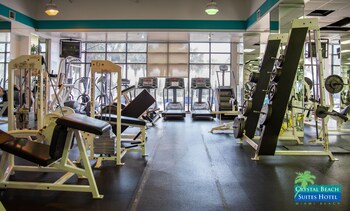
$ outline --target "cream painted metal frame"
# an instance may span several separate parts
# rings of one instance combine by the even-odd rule
[[[323,62],[321,57],[322,53],[321,45],[320,40],[320,30],[317,19],[295,19],[292,24],[292,28],[303,28],[308,27],[309,31],[313,31],[315,37],[317,61],[318,61],[317,65],[319,74],[318,81],[320,88],[320,105],[326,105],[325,96],[325,88],[323,70]],[[328,156],[331,161],[335,161],[337,160],[332,153],[329,148],[329,143],[328,130],[325,119],[321,119],[321,126],[323,129],[321,134],[323,139],[322,142],[324,150],[318,151],[312,151],[304,150],[306,151],[298,150],[294,151],[290,150],[283,150],[279,151],[279,150],[275,151],[275,155],[291,155],[293,156],[298,155],[303,155],[312,156],[316,155],[323,156]],[[258,160],[260,159],[257,153],[258,148],[258,144],[254,141],[245,135],[241,139],[238,143],[245,141],[255,150],[255,155],[251,160]]]
[[[61,158],[46,167],[39,166],[17,165],[15,163],[14,155],[3,151],[0,163],[0,188],[28,189],[41,190],[67,191],[78,192],[90,192],[95,199],[101,199],[104,197],[99,193],[86,151],[85,144],[80,131],[68,127],[68,133],[66,139],[63,153]],[[17,171],[36,172],[58,172],[63,174],[60,178],[53,182],[38,182],[16,181],[11,181],[10,176]],[[70,148],[72,143],[73,135],[75,136],[77,143],[83,167],[77,167],[69,158]],[[7,132],[17,138],[27,138],[36,135],[37,131],[25,130],[16,130]],[[88,185],[74,184],[67,184],[66,182],[75,175],[78,179],[88,179]]]

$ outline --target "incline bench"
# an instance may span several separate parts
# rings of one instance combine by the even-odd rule
[[[17,138],[8,133],[0,131],[0,147],[3,151],[0,163],[0,188],[30,189],[47,190],[73,191],[82,192],[91,192],[94,198],[104,198],[99,193],[91,167],[86,153],[86,149],[80,131],[101,135],[106,131],[111,129],[111,125],[103,121],[99,120],[79,114],[70,114],[57,119],[50,145],[40,143],[21,138]],[[49,172],[61,172],[65,174],[54,182],[34,182],[10,181],[10,176],[14,171]],[[69,150],[72,143],[73,134],[76,138],[81,160],[84,168],[77,167],[73,162],[69,160]],[[75,175],[85,177],[88,181],[88,185],[72,184],[65,184],[66,181]],[[15,165],[14,156],[20,157],[37,165],[35,166],[27,166]],[[21,136],[18,131],[14,131],[13,135]]]
[[[129,146],[121,146],[121,143],[116,143],[117,147],[106,147],[110,153],[98,153],[97,149],[102,148],[107,145],[112,145],[113,142],[109,143],[105,143],[101,141],[97,143],[94,143],[94,140],[88,139],[87,141],[90,152],[90,159],[94,159],[97,160],[95,168],[99,168],[103,160],[115,160],[118,165],[124,165],[121,161],[122,157],[128,152],[141,152],[142,156],[146,156],[146,143],[145,145],[146,137],[146,121],[138,118],[156,101],[145,89],[140,94],[135,97],[121,112],[121,130],[117,132],[117,121],[116,108],[108,108],[107,106],[106,112],[110,109],[110,113],[106,113],[95,116],[95,118],[106,121],[111,124],[114,134],[122,138],[121,142],[129,142]],[[121,134],[130,126],[139,128],[140,132],[135,135],[129,135]],[[95,154],[100,154],[99,156],[95,156]],[[136,141],[137,138],[140,141]],[[105,156],[101,154],[107,154]]]

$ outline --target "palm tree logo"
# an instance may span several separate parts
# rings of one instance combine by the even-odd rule
[[[295,179],[294,183],[296,184],[300,183],[300,185],[302,188],[306,188],[310,182],[310,184],[314,184],[314,180],[316,179],[316,176],[312,175],[310,171],[305,171],[303,172],[296,172],[297,176]],[[297,195],[298,195],[301,190],[300,188],[294,196],[295,199]]]

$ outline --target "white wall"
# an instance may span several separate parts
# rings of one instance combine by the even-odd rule
[[[11,41],[10,54],[10,58],[11,60],[16,58],[21,55],[26,55],[30,54],[30,37],[26,36],[19,35],[17,34],[11,33]]]
[[[254,0],[250,2],[249,5],[250,5],[249,8],[249,15],[253,14],[266,0]]]
[[[35,18],[38,5],[38,4],[36,0],[1,0],[1,2],[0,3],[12,9],[22,13],[30,17]]]
[[[60,63],[59,50],[60,39],[58,38],[51,38],[50,41],[50,46],[48,50],[49,50],[49,59],[48,57],[49,63],[49,71],[50,73],[53,69],[53,73],[58,73],[59,63]]]

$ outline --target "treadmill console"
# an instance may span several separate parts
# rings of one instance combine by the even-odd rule
[[[209,89],[211,88],[210,79],[211,78],[192,78],[191,81],[191,88],[194,89],[201,89],[199,88],[205,89]]]
[[[165,87],[163,88],[170,89],[184,89],[184,78],[178,78],[172,77],[170,78],[166,78],[165,85]]]
[[[159,88],[158,87],[158,81],[156,77],[142,77],[140,78],[139,79],[138,84],[138,88],[155,89]]]

